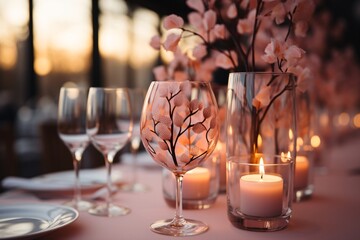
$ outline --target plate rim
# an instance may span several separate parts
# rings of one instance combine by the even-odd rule
[[[62,204],[48,203],[9,203],[5,204],[1,204],[0,206],[0,210],[4,209],[8,210],[9,207],[17,207],[26,209],[30,210],[36,206],[46,207],[51,208],[60,208],[64,210],[66,210],[73,213],[74,215],[75,216],[66,222],[58,225],[34,232],[28,233],[22,235],[18,235],[9,237],[2,238],[0,235],[0,240],[21,239],[25,238],[27,239],[31,237],[36,237],[61,228],[66,226],[72,223],[78,219],[79,217],[79,213],[76,209],[69,206],[61,205]]]

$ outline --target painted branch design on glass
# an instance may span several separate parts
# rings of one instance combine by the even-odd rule
[[[192,90],[190,84],[184,83],[172,85],[168,84],[159,86],[158,93],[158,97],[153,101],[152,111],[147,112],[146,123],[142,128],[145,145],[148,151],[157,162],[168,169],[176,169],[176,171],[186,171],[195,167],[212,152],[217,135],[216,127],[217,123],[214,106],[205,106],[204,103],[197,99],[189,100]]]

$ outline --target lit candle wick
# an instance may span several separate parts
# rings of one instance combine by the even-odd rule
[[[261,181],[263,178],[264,173],[265,175],[265,171],[264,164],[262,156],[260,159],[259,172],[261,176]]]

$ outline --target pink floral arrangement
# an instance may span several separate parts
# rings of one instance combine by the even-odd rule
[[[305,37],[309,27],[309,22],[315,9],[315,4],[313,0],[187,0],[185,4],[193,10],[188,16],[188,26],[179,15],[172,14],[164,18],[162,26],[165,31],[164,37],[157,35],[152,38],[150,44],[153,48],[159,50],[163,49],[172,52],[174,56],[172,60],[165,65],[156,66],[153,70],[156,80],[172,79],[179,80],[190,79],[208,81],[212,81],[212,74],[218,67],[230,71],[257,71],[290,72],[297,76],[299,84],[310,77],[310,69],[301,60],[306,52],[295,43],[297,39]],[[181,45],[193,37],[195,44],[189,49]]]

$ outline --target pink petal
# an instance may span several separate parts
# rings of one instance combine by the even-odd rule
[[[166,17],[165,18],[163,22],[163,27],[167,30],[175,28],[181,28],[184,24],[184,20],[180,17],[174,14],[173,14]]]
[[[156,128],[157,128],[157,132],[159,137],[163,140],[170,140],[171,136],[171,132],[168,127],[164,124],[163,123],[159,123]]]
[[[213,27],[215,28],[213,29],[215,37],[222,39],[225,39],[226,35],[225,37],[226,31],[225,26],[222,24],[217,24]]]
[[[206,118],[206,119],[210,117],[212,112],[211,110],[212,110],[211,106],[207,106],[209,107],[204,108],[203,113],[204,118]]]
[[[207,49],[205,45],[200,45],[196,46],[193,50],[193,55],[197,60],[201,60],[205,55],[206,57],[207,51]]]
[[[259,109],[266,106],[270,103],[270,97],[271,87],[267,86],[265,86],[259,91],[253,100],[252,105],[257,109]]]
[[[186,2],[187,6],[188,6],[193,9],[201,13],[204,13],[205,9],[205,7],[203,1],[204,0],[187,0]]]
[[[188,16],[189,23],[195,27],[199,29],[201,29],[203,27],[202,18],[201,14],[200,14],[196,12],[191,12]]]
[[[204,13],[203,25],[204,23],[205,30],[210,30],[215,27],[217,17],[216,14],[216,12],[212,10],[209,10]]]
[[[158,66],[154,68],[153,69],[153,73],[155,77],[156,80],[159,81],[163,81],[167,79],[167,73],[165,67],[161,65],[162,66]]]
[[[234,66],[233,62],[229,59],[229,57],[223,54],[219,54],[216,58],[215,63],[216,61],[216,66],[226,69],[229,69],[234,67]],[[237,65],[237,57],[235,52],[231,52],[231,55],[234,61],[235,61],[235,65]]]
[[[308,23],[304,21],[300,21],[295,24],[295,35],[298,37],[306,37],[306,34],[308,30]]]
[[[177,49],[178,44],[182,36],[174,33],[170,33],[172,34],[169,34],[165,41],[163,45],[165,49],[165,50],[175,52]]]
[[[194,128],[192,128],[195,133],[199,134],[205,131],[206,131],[206,129],[203,124],[199,123],[196,124],[192,127]]]
[[[228,18],[233,19],[237,16],[237,9],[235,4],[233,2],[228,8],[226,13]]]
[[[273,9],[271,15],[273,19],[275,19],[276,24],[280,24],[284,22],[286,14],[287,14],[285,7],[283,3],[278,3]]]
[[[150,46],[155,49],[158,50],[160,50],[161,43],[160,38],[160,36],[158,35],[156,35],[152,37],[150,41]]]

